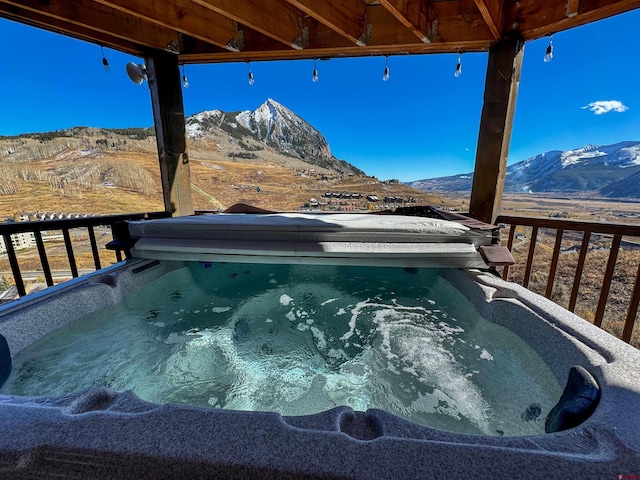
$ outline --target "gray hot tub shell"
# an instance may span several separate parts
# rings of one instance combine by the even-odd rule
[[[584,365],[594,376],[602,389],[601,401],[593,414],[578,427],[556,433],[525,437],[487,437],[446,432],[411,423],[381,410],[357,412],[342,406],[316,415],[286,418],[274,413],[254,413],[146,403],[130,392],[116,392],[101,387],[54,398],[30,398],[0,395],[0,478],[177,478],[579,478],[621,478],[616,475],[640,475],[640,356],[640,352],[545,299],[525,289],[480,271],[442,270],[441,275],[467,295],[484,317],[512,330],[538,351],[563,385],[571,365]],[[132,260],[26,298],[0,308],[0,331],[15,354],[45,334],[88,312],[117,302],[128,291],[182,265],[179,261]]]

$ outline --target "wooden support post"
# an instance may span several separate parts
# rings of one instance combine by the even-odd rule
[[[506,38],[499,41],[490,48],[485,84],[484,101],[481,117],[473,182],[470,203],[469,216],[487,223],[494,223],[499,213],[503,189],[514,113],[524,50],[524,41],[520,38]]]
[[[151,95],[158,150],[165,211],[174,216],[194,215],[194,210],[191,195],[191,185],[189,159],[187,149],[184,112],[181,81],[177,56],[162,51],[154,53],[146,58],[148,81]]]

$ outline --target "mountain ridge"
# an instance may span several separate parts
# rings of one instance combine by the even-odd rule
[[[326,171],[342,174],[365,175],[362,170],[347,162],[337,158],[331,153],[328,142],[320,132],[288,108],[270,98],[253,111],[225,112],[221,110],[206,110],[184,118],[190,156],[208,160],[224,158],[228,161],[239,160],[262,164],[271,162],[287,167],[309,169],[317,167]],[[154,128],[106,128],[77,126],[63,130],[37,133],[28,133],[12,136],[0,136],[0,161],[13,164],[54,158],[59,155],[83,157],[89,154],[98,155],[112,151],[134,150],[150,153],[157,153]]]
[[[640,198],[640,182],[629,181],[630,176],[640,180],[640,141],[624,141],[609,145],[599,145],[589,144],[579,148],[565,151],[553,150],[539,154],[508,166],[505,178],[504,193],[583,193],[610,198]],[[409,186],[424,191],[471,191],[473,172],[458,175],[405,182]]]

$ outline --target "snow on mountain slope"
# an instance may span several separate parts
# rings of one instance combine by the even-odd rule
[[[246,143],[242,138],[250,138],[254,141],[258,141],[272,148],[279,153],[293,158],[297,158],[322,167],[359,174],[364,173],[352,165],[337,159],[332,155],[327,141],[322,134],[303,119],[289,109],[274,100],[269,98],[253,112],[249,110],[229,113],[216,110],[202,112],[186,118],[186,129],[188,137],[202,139],[209,135],[220,135],[224,133],[235,139],[239,144]]]
[[[609,145],[589,145],[576,149],[565,151],[549,151],[510,165],[507,169],[505,183],[505,192],[565,192],[598,191],[609,196],[615,196],[615,188],[605,188],[618,182],[623,182],[625,178],[640,171],[640,142],[628,141]],[[455,176],[421,180],[410,182],[409,185],[422,190],[457,191],[470,190],[472,185],[472,174],[463,174]],[[634,190],[629,182],[624,182],[625,188],[620,190],[620,196],[635,196],[640,198],[640,185]]]

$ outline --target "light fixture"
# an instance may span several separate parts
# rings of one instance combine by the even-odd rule
[[[312,80],[314,83],[318,81],[319,78],[318,73],[316,66],[317,58],[314,58],[314,67],[313,71]]]
[[[549,62],[553,59],[553,54],[552,35],[550,35],[549,38],[549,44],[548,44],[544,58],[544,62]]]
[[[252,72],[251,67],[250,61],[247,61],[248,69],[248,81],[249,85],[254,85],[254,76]]]
[[[189,85],[188,79],[185,73],[184,66],[184,64],[181,65],[182,69],[182,70],[183,87],[188,89]]]
[[[385,58],[385,67],[382,79],[384,80],[382,81],[388,81],[390,76],[390,72],[388,64],[388,56],[389,58],[388,54]]]
[[[105,47],[101,46],[102,56],[102,62],[105,72],[109,73],[110,71],[110,66],[108,61],[104,54],[104,48]]]
[[[126,66],[126,70],[129,77],[131,81],[137,84],[142,84],[143,80],[148,80],[146,70],[146,66],[143,64],[137,64],[133,62],[129,62]]]
[[[458,59],[456,67],[454,74],[455,77],[460,77],[462,73],[461,56],[460,52],[458,55]]]

